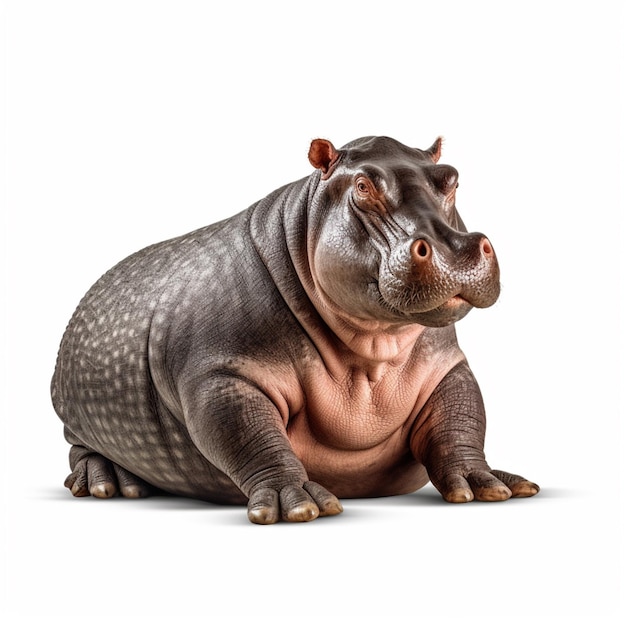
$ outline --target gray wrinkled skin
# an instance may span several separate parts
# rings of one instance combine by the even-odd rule
[[[385,138],[363,138],[338,151],[326,140],[314,140],[308,157],[317,170],[308,177],[284,187],[234,217],[140,251],[115,266],[94,285],[80,303],[63,337],[52,383],[52,404],[64,423],[72,472],[65,483],[74,495],[140,497],[159,489],[170,493],[224,503],[247,503],[251,522],[302,521],[342,512],[338,498],[390,495],[415,491],[430,478],[447,501],[498,500],[536,494],[539,487],[516,475],[491,470],[483,457],[484,411],[478,387],[457,344],[453,325],[472,308],[492,305],[499,293],[499,270],[491,244],[479,233],[468,234],[455,208],[456,169],[438,165],[440,141],[424,152]]]

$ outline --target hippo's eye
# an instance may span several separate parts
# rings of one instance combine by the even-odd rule
[[[360,196],[365,197],[370,196],[370,186],[368,182],[365,178],[357,178],[355,185],[356,189]]]
[[[384,194],[379,190],[371,179],[364,175],[356,178],[354,182],[354,186],[352,194],[353,199],[358,207],[364,211],[380,215],[384,215],[387,211]]]

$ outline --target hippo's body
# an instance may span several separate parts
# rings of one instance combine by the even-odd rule
[[[308,157],[317,170],[307,178],[281,188],[238,215],[176,239],[151,246],[122,261],[99,280],[81,302],[63,338],[52,386],[54,407],[65,424],[72,472],[65,483],[75,495],[148,495],[151,486],[176,494],[224,503],[248,503],[249,518],[255,522],[300,521],[341,512],[340,498],[392,495],[416,491],[430,479],[448,501],[495,500],[535,494],[539,488],[519,476],[490,470],[483,457],[484,411],[478,387],[456,342],[454,323],[475,306],[490,306],[499,294],[498,265],[490,242],[479,233],[468,234],[455,209],[456,170],[439,164],[440,140],[424,152],[385,138],[363,138],[338,151],[326,140],[314,140]]]

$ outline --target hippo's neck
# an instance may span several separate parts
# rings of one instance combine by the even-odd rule
[[[417,324],[397,325],[352,318],[333,306],[317,287],[311,271],[308,251],[314,246],[315,226],[323,218],[315,213],[321,209],[314,204],[314,193],[319,183],[319,173],[277,190],[253,207],[250,221],[251,235],[258,252],[284,300],[318,349],[331,370],[355,366],[371,372],[376,379],[386,367],[400,365],[409,357],[412,347],[426,328]]]
[[[310,291],[309,296],[319,314],[326,324],[348,349],[369,369],[368,365],[380,365],[386,363],[399,366],[409,355],[411,349],[426,328],[417,324],[393,325],[388,323],[371,321],[354,318],[335,308],[323,295],[318,289]],[[345,360],[345,350],[339,350],[342,354]],[[373,369],[379,370],[377,366]]]

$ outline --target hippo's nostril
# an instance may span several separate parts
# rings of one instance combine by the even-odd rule
[[[485,237],[483,237],[481,241],[480,246],[482,252],[485,257],[490,257],[494,255],[494,251],[489,240]]]
[[[429,259],[431,255],[431,248],[429,244],[423,239],[419,239],[414,242],[411,247],[411,251],[413,260],[419,262],[424,261]]]

